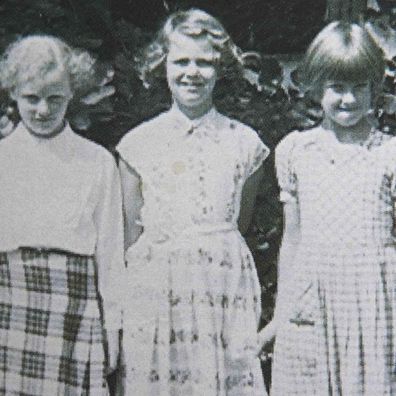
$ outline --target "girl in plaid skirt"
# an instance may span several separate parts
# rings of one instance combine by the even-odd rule
[[[279,197],[284,204],[285,227],[279,265],[279,290],[275,314],[276,340],[274,352],[272,396],[301,395],[342,396],[396,395],[395,359],[396,277],[396,252],[393,231],[395,219],[394,204],[396,197],[396,139],[383,133],[375,128],[371,113],[384,76],[384,54],[365,29],[355,24],[335,22],[326,27],[315,39],[309,48],[302,69],[303,80],[323,108],[323,119],[320,125],[308,131],[292,132],[278,146],[276,152],[276,169],[281,192]]]
[[[123,268],[123,233],[120,186],[117,169],[111,155],[101,147],[75,134],[64,119],[73,92],[92,77],[94,61],[87,53],[76,51],[57,38],[46,36],[31,36],[17,41],[8,48],[1,63],[1,83],[17,104],[21,121],[14,131],[0,142],[0,221],[3,227],[0,237],[0,395],[48,396],[59,395],[106,395],[105,370],[115,366],[120,324],[119,294]],[[104,336],[107,335],[107,360],[104,351]]]

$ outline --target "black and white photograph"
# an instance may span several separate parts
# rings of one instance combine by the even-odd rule
[[[396,396],[396,0],[0,0],[0,274],[0,396]]]

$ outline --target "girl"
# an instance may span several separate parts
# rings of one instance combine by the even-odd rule
[[[0,236],[0,393],[35,396],[52,395],[106,395],[102,318],[108,338],[108,365],[114,366],[120,318],[119,297],[117,293],[123,270],[123,239],[121,193],[117,169],[111,155],[99,146],[75,134],[65,120],[65,113],[75,90],[90,79],[93,72],[93,60],[88,54],[75,51],[59,39],[48,36],[30,36],[14,43],[8,48],[1,65],[1,82],[16,103],[21,120],[15,131],[0,142],[0,218],[5,230]],[[104,319],[99,313],[103,302]]]
[[[263,396],[265,392],[259,361],[256,357],[258,321],[260,317],[260,289],[253,259],[240,233],[246,231],[253,206],[257,184],[261,176],[259,168],[269,152],[255,132],[245,125],[219,114],[213,106],[212,97],[214,86],[226,67],[237,67],[240,62],[239,52],[220,23],[206,12],[193,9],[170,15],[155,41],[148,49],[143,75],[147,78],[164,70],[173,100],[170,110],[139,126],[124,137],[118,147],[126,213],[128,282],[129,293],[125,300],[124,342],[126,365],[126,394],[153,395],[258,395]]]
[[[384,75],[384,60],[382,52],[367,32],[356,24],[334,22],[325,28],[315,39],[309,48],[302,68],[305,83],[320,101],[323,111],[323,120],[320,126],[305,132],[292,132],[278,146],[276,152],[276,168],[281,191],[280,198],[284,205],[285,228],[279,263],[279,291],[275,317],[277,335],[274,354],[272,395],[395,395],[396,389],[394,352],[396,250],[392,233],[395,218],[394,203],[396,196],[396,140],[375,129],[370,115]]]

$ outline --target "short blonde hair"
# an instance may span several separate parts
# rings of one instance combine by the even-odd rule
[[[326,80],[365,81],[370,81],[374,91],[378,90],[382,84],[385,72],[385,64],[384,53],[367,31],[367,30],[357,24],[337,21],[330,23],[317,35],[309,47],[306,53],[305,58],[300,68],[303,86],[309,90],[314,90],[320,88]]]
[[[17,85],[28,81],[34,78],[40,78],[49,73],[58,69],[66,72],[69,76],[71,89],[74,92],[90,84],[94,76],[94,68],[95,60],[85,51],[74,49],[57,37],[45,35],[32,35],[20,39],[11,44],[6,50],[0,62],[0,82],[3,88],[10,92],[15,89]]]
[[[219,76],[240,75],[243,65],[241,51],[235,44],[221,23],[214,17],[199,9],[193,8],[186,11],[179,11],[174,13],[169,16],[160,30],[152,43],[147,47],[138,60],[138,71],[144,83],[150,85],[156,78],[165,78],[165,65],[170,43],[170,36],[176,32],[190,37],[199,39],[204,38],[208,40],[219,55],[217,64]]]

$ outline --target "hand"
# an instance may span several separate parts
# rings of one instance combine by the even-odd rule
[[[119,352],[119,344],[120,340],[119,335],[119,329],[106,330],[106,348],[107,360],[106,375],[112,373],[117,367]]]
[[[266,360],[268,357],[266,351],[264,350],[268,348],[268,347],[273,341],[276,335],[276,325],[274,320],[273,320],[269,323],[259,332],[258,337],[258,346],[257,355],[261,358],[259,359]]]

